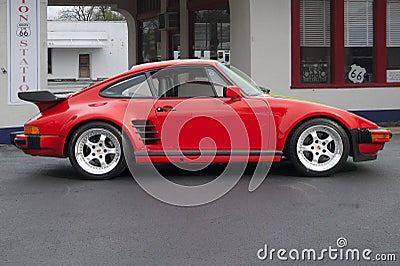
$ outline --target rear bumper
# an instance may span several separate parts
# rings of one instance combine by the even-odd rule
[[[26,135],[22,132],[11,132],[10,135],[10,140],[13,145],[22,150],[27,154],[35,156],[65,157],[63,153],[63,144],[64,142],[62,137],[55,135]]]
[[[10,143],[13,144],[13,145],[19,147],[16,145],[25,144],[25,143],[26,142],[21,140],[21,143],[18,143],[18,144],[15,142],[17,134],[18,135],[20,135],[24,133],[23,131],[21,132],[11,132],[10,135]]]
[[[350,129],[351,138],[352,146],[352,151],[351,155],[353,156],[353,162],[360,162],[364,161],[375,160],[379,151],[383,149],[385,143],[389,141],[392,137],[391,131],[384,129],[379,128],[373,129],[368,129],[362,128],[364,129]]]

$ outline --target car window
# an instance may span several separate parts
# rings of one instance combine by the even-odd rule
[[[215,89],[206,68],[204,67],[175,67],[173,68],[169,68],[158,71],[151,74],[152,80],[158,97],[165,98],[179,98],[202,97],[216,97]]]
[[[239,70],[235,70],[238,72],[236,72],[224,65],[220,63],[216,63],[221,71],[229,77],[241,90],[243,92],[247,95],[252,96],[257,96],[262,95],[262,92],[258,89],[256,85],[252,83],[250,79],[243,73],[242,74]]]
[[[231,85],[224,79],[221,76],[215,69],[211,68],[207,68],[207,73],[211,81],[216,92],[218,97],[223,97],[223,91],[224,87],[229,86]]]
[[[153,97],[145,75],[141,73],[141,75],[136,76],[126,79],[125,79],[110,86],[100,92],[100,95],[105,97],[120,98],[144,98]]]

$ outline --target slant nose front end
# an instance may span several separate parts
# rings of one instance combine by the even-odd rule
[[[350,130],[352,136],[353,148],[353,160],[356,162],[364,161],[375,160],[379,151],[383,149],[385,143],[389,142],[392,137],[392,133],[389,130],[380,128],[372,129],[366,129],[354,129]]]

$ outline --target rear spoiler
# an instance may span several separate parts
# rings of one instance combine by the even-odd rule
[[[41,113],[42,112],[47,109],[53,106],[66,100],[67,96],[65,95],[61,96],[57,96],[54,94],[48,91],[37,91],[35,92],[20,92],[18,93],[18,97],[22,100],[29,102],[31,102],[38,106],[38,107]]]

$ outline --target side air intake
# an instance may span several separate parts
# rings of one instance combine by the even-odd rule
[[[140,135],[140,140],[146,145],[156,144],[162,139],[160,138],[159,137],[159,133],[160,132],[156,131],[155,125],[154,125],[148,120],[133,120],[132,123],[133,127],[136,129],[136,133]]]

